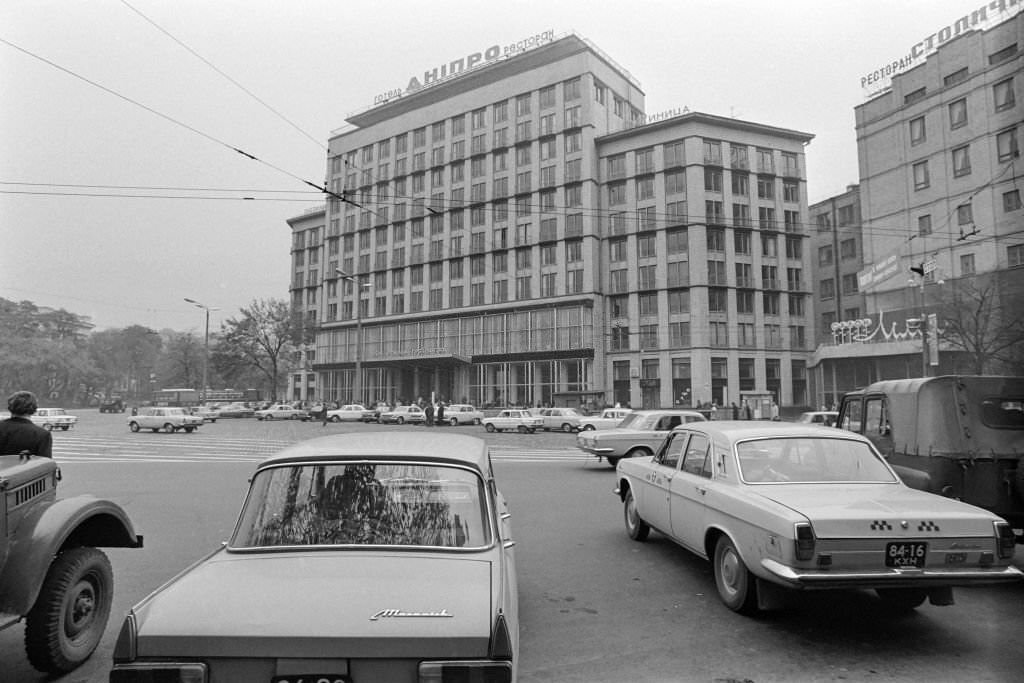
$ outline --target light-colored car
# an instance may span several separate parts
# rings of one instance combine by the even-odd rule
[[[128,425],[132,432],[138,432],[143,429],[149,429],[154,432],[161,431],[169,433],[182,430],[189,433],[193,432],[205,422],[203,418],[189,414],[185,408],[175,407],[144,407],[139,409],[138,414],[127,419]]]
[[[580,419],[578,429],[582,431],[599,430],[615,428],[621,423],[623,419],[633,411],[627,408],[605,408],[599,415],[591,416],[585,416]]]
[[[72,427],[77,423],[78,417],[66,413],[65,409],[61,408],[38,408],[36,412],[30,416],[30,420],[37,425],[51,431],[56,429],[60,429],[66,431]]]
[[[562,407],[542,408],[539,413],[542,418],[543,425],[542,426],[545,431],[558,430],[558,431],[569,432],[577,431],[584,416],[574,408]]]
[[[423,424],[426,420],[424,410],[417,405],[410,405],[398,406],[388,411],[380,413],[377,419],[379,423],[393,423],[401,425],[406,423],[419,424]]]
[[[514,550],[507,505],[494,480],[488,445],[480,438],[437,431],[344,434],[308,440],[289,447],[257,468],[234,532],[220,548],[138,603],[128,614],[114,650],[111,682],[128,683],[139,681],[301,681],[418,683],[425,681],[515,681],[519,649],[518,595]]]
[[[835,426],[838,416],[838,411],[812,411],[802,413],[796,422],[804,424],[814,424],[826,426]]]
[[[259,420],[275,420],[279,419],[300,420],[306,421],[310,419],[310,414],[307,410],[295,407],[288,404],[274,404],[267,408],[254,411],[254,416]]]
[[[216,422],[219,416],[216,410],[205,406],[197,406],[189,409],[189,414],[202,418],[206,422]]]
[[[326,418],[332,422],[355,421],[369,421],[375,419],[375,411],[367,408],[360,404],[347,404],[335,409],[328,410]]]
[[[521,433],[533,433],[543,426],[543,419],[538,415],[534,415],[527,409],[502,409],[496,416],[483,418],[481,422],[487,432],[499,432],[507,430],[517,431]]]
[[[913,610],[927,598],[937,605],[953,604],[952,587],[1019,580],[1024,574],[1010,564],[1016,547],[1013,530],[1002,518],[981,508],[906,487],[866,437],[820,426],[765,422],[692,422],[675,430],[655,455],[618,463],[616,492],[623,503],[626,532],[637,541],[644,540],[652,527],[711,563],[720,599],[733,611],[748,613],[780,604],[789,589],[874,589],[893,611]]]
[[[617,427],[611,429],[582,431],[577,434],[576,441],[577,447],[598,457],[599,462],[603,457],[614,468],[620,459],[649,456],[655,452],[672,429],[682,424],[707,420],[700,412],[690,410],[665,409],[631,411]]]
[[[477,425],[481,424],[484,417],[484,414],[473,406],[468,404],[451,404],[445,406],[444,413],[444,421],[453,426],[464,425],[466,424]]]

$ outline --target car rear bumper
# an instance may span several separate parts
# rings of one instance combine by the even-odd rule
[[[988,568],[972,568],[950,569],[940,568],[908,569],[886,568],[871,572],[840,572],[829,570],[798,570],[771,559],[762,559],[759,565],[777,581],[795,588],[813,589],[866,588],[955,586],[1012,582],[1024,579],[1024,572],[1013,566],[999,566]]]

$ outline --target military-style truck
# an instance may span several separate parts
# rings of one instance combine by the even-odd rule
[[[1017,530],[1024,528],[1024,377],[998,376],[941,376],[935,377],[881,381],[845,395],[840,406],[837,426],[863,434],[871,440],[908,485],[985,508],[1003,517]]]
[[[56,494],[61,471],[53,460],[23,453],[19,455],[0,455],[0,631],[25,619],[25,647],[29,661],[36,669],[53,674],[63,674],[75,669],[91,655],[101,640],[110,614],[113,592],[113,576],[109,560],[99,547],[143,547],[143,537],[136,534],[128,515],[117,503],[87,495],[58,499]]]

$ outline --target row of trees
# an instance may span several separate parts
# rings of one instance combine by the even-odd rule
[[[5,396],[17,390],[31,390],[48,404],[69,406],[94,404],[101,396],[121,395],[128,400],[142,400],[154,389],[177,387],[200,388],[205,351],[204,339],[196,334],[165,329],[159,331],[140,325],[96,331],[88,316],[38,306],[30,301],[11,301],[0,297],[0,394]],[[256,300],[221,325],[220,331],[211,331],[208,382],[211,388],[256,388],[273,400],[285,382],[296,347],[307,341],[301,320],[293,317],[285,300]]]

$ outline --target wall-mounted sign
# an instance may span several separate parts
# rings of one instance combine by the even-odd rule
[[[412,76],[405,87],[386,90],[374,98],[374,106],[380,105],[401,97],[438,84],[490,64],[498,59],[506,59],[554,41],[554,32],[550,29],[504,46],[494,44],[483,51],[472,53],[464,57],[425,71],[422,80],[416,76]]]
[[[887,329],[883,311],[879,311],[877,322],[870,317],[861,319],[849,320],[832,323],[830,327],[833,338],[833,343],[837,345],[855,343],[886,342],[901,341],[921,338],[922,332],[920,318],[908,318],[902,321],[903,329],[899,329],[899,323],[893,320]]]
[[[1016,15],[1024,6],[1024,0],[992,0],[925,37],[910,47],[904,55],[883,64],[860,79],[865,96],[871,96],[891,87],[892,77],[915,66],[941,45],[962,34],[975,30],[983,30]]]
[[[875,287],[899,272],[900,268],[900,261],[898,255],[892,254],[882,261],[867,267],[858,272],[857,276],[858,280],[858,289],[862,292],[869,291]]]

